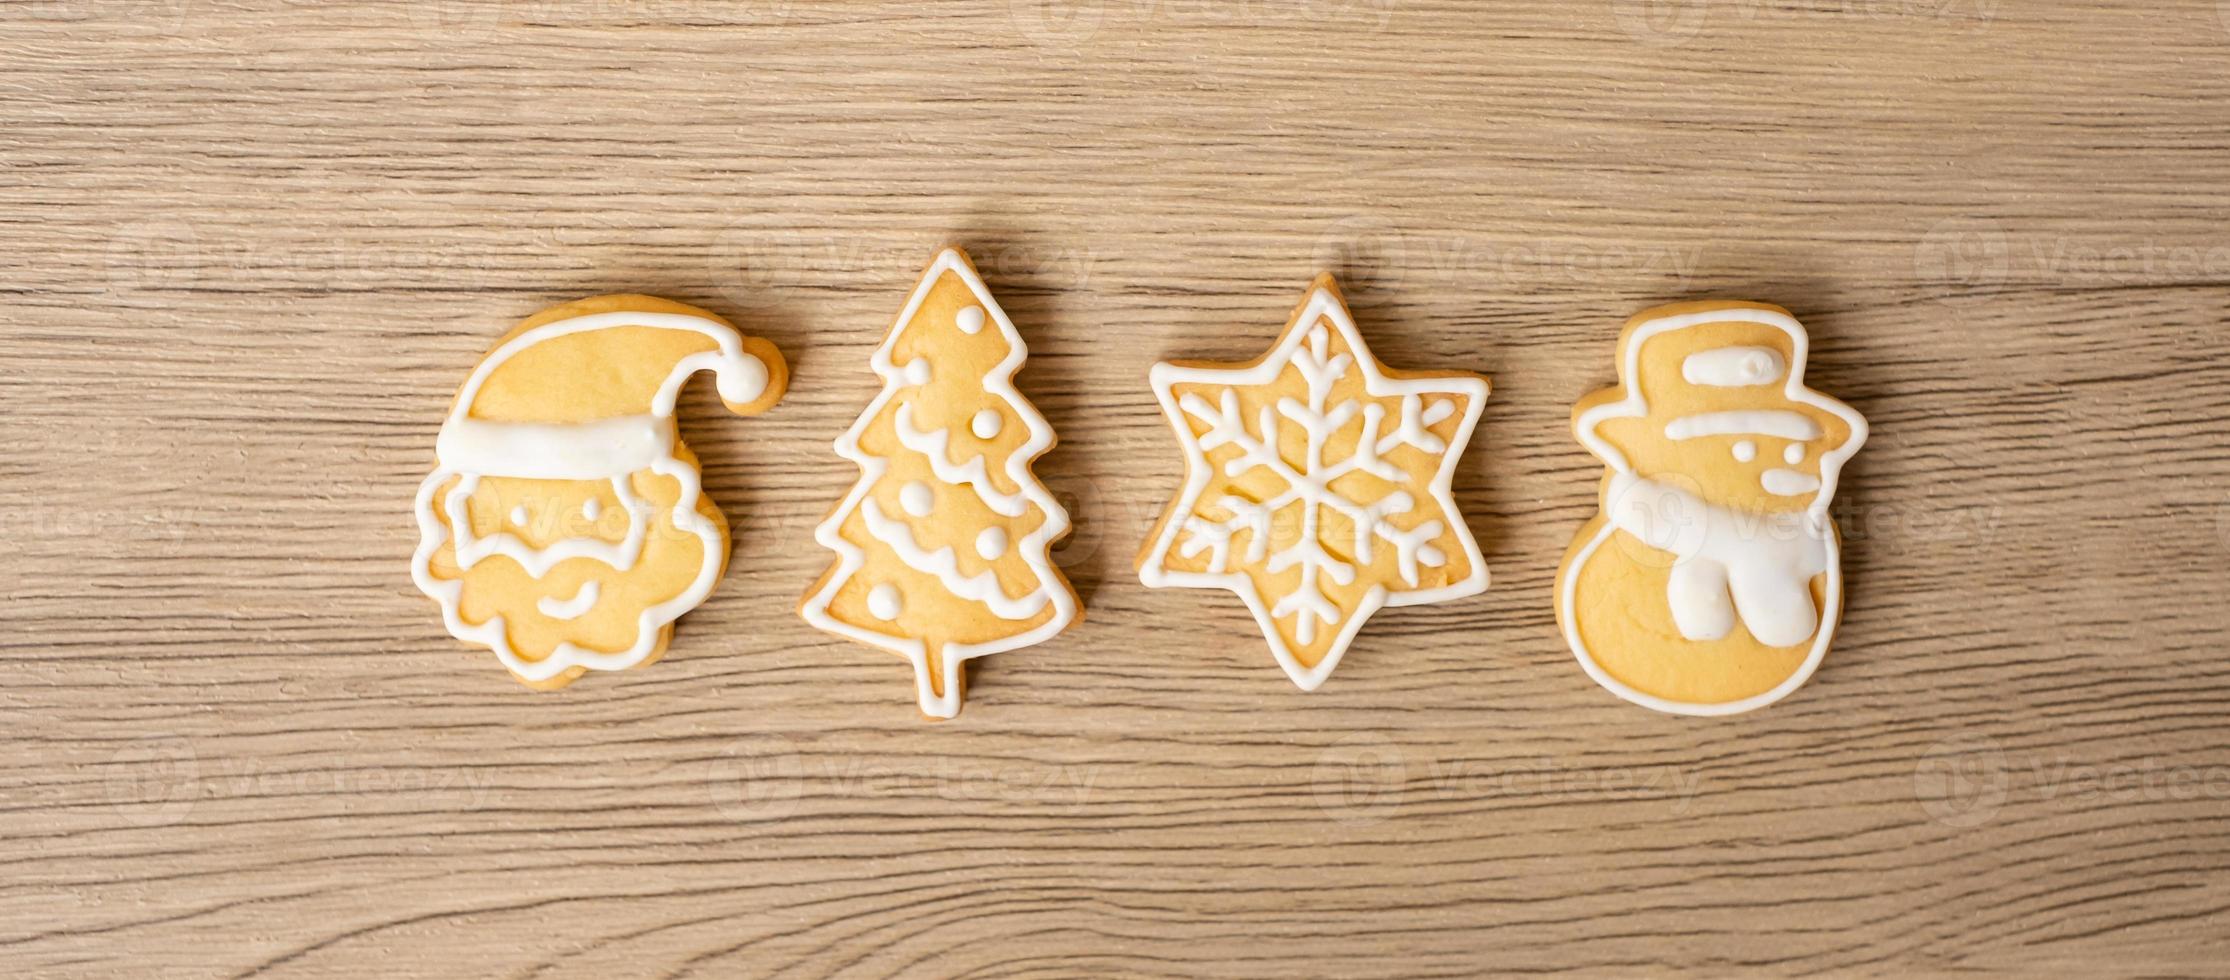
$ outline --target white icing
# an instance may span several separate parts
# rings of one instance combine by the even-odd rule
[[[953,464],[949,455],[950,432],[942,428],[927,432],[916,429],[913,423],[910,404],[901,403],[894,413],[894,431],[903,448],[925,455],[936,477],[947,484],[969,486],[990,509],[1004,516],[1017,517],[1024,513],[1028,500],[1023,492],[1004,493],[993,487],[987,472],[986,458],[980,454],[973,456],[964,464]]]
[[[1758,450],[1756,443],[1748,439],[1743,439],[1734,443],[1731,450],[1733,458],[1739,462],[1747,463],[1755,460]]]
[[[1818,478],[1800,471],[1780,468],[1768,469],[1760,475],[1761,486],[1768,492],[1780,496],[1798,496],[1818,490],[1821,484]]]
[[[1736,610],[1753,636],[1769,646],[1790,646],[1812,635],[1817,620],[1807,583],[1825,569],[1825,528],[1801,512],[1754,514],[1711,504],[1685,490],[1628,473],[1616,473],[1606,492],[1606,516],[1613,526],[1636,536],[1649,546],[1678,556],[1667,594],[1673,617],[1686,640],[1718,640],[1731,630]]]
[[[1006,553],[1009,543],[1008,533],[1003,527],[991,526],[981,530],[974,541],[978,555],[986,560],[996,560]]]
[[[1379,442],[1377,453],[1382,454],[1396,444],[1412,445],[1428,453],[1439,453],[1448,448],[1445,443],[1425,428],[1444,420],[1454,412],[1455,406],[1451,400],[1436,400],[1428,407],[1424,406],[1421,398],[1413,394],[1404,396],[1401,405],[1401,415],[1395,431]]]
[[[979,333],[985,324],[986,320],[984,309],[980,306],[971,305],[960,310],[956,317],[956,326],[963,332],[971,335]]]
[[[823,588],[801,604],[801,616],[818,628],[904,655],[914,666],[919,708],[932,717],[954,717],[960,708],[962,667],[968,659],[1034,645],[1058,634],[1077,618],[1076,598],[1051,563],[1050,544],[1069,532],[1069,516],[1029,471],[1030,462],[1053,445],[1053,430],[1012,385],[1012,377],[1027,357],[1027,346],[980,278],[956,249],[945,249],[930,263],[885,339],[871,356],[871,366],[887,382],[867,409],[835,443],[835,452],[861,466],[862,476],[831,516],[816,528],[815,540],[838,554],[838,566]],[[890,354],[938,280],[947,273],[958,277],[975,298],[1007,349],[1007,355],[981,378],[986,393],[1024,426],[1029,436],[1007,456],[1004,468],[1021,501],[1009,510],[992,509],[1008,516],[1022,516],[1033,505],[1044,519],[1013,546],[1037,582],[1029,598],[1048,614],[1044,622],[1023,632],[978,643],[947,642],[937,662],[940,677],[934,679],[925,641],[917,637],[899,636],[846,623],[829,614],[829,606],[839,588],[863,567],[866,552],[843,537],[840,531],[849,514],[873,504],[866,494],[889,468],[889,460],[863,451],[859,439],[900,392]],[[987,503],[1007,498],[994,492],[987,480],[967,481]],[[934,468],[951,466],[940,441],[937,453],[926,453]],[[963,483],[938,472],[939,481]],[[979,456],[974,462],[979,475],[984,465]]]
[[[1574,555],[1558,578],[1559,622],[1569,645],[1588,676],[1625,700],[1656,710],[1688,715],[1724,715],[1749,711],[1777,701],[1804,684],[1825,656],[1842,602],[1838,549],[1827,513],[1841,466],[1862,447],[1869,431],[1865,419],[1845,404],[1802,385],[1809,338],[1798,321],[1776,310],[1720,309],[1660,317],[1634,327],[1622,347],[1620,369],[1623,398],[1587,409],[1575,419],[1575,433],[1584,446],[1614,471],[1605,488],[1605,523]],[[1793,343],[1781,395],[1788,401],[1828,412],[1848,425],[1850,438],[1820,455],[1817,495],[1805,510],[1791,514],[1754,514],[1715,505],[1635,473],[1626,455],[1601,436],[1599,425],[1610,419],[1647,417],[1649,409],[1637,383],[1640,352],[1650,338],[1706,323],[1751,322],[1782,330]],[[1740,619],[1761,642],[1785,646],[1812,639],[1805,661],[1776,687],[1754,696],[1724,703],[1679,702],[1637,690],[1607,673],[1590,653],[1579,632],[1578,582],[1582,571],[1605,540],[1623,529],[1697,567],[1679,570],[1668,583],[1666,600],[1683,635],[1708,636]],[[1675,508],[1687,521],[1659,519],[1648,527],[1636,505]],[[1809,589],[1810,578],[1825,574],[1825,601],[1815,610]],[[1811,434],[1783,438],[1816,438],[1818,426],[1800,415]],[[1746,416],[1738,432],[1755,431]]]
[[[1782,455],[1784,462],[1792,466],[1801,463],[1805,457],[1806,451],[1803,443],[1792,443],[1784,448]]]
[[[613,477],[608,481],[629,518],[628,533],[618,542],[585,536],[560,538],[536,549],[514,534],[501,530],[485,537],[478,535],[470,519],[469,503],[483,476],[465,473],[441,504],[451,528],[455,529],[455,559],[460,569],[468,569],[491,556],[502,555],[520,564],[530,577],[539,579],[558,563],[575,558],[593,559],[622,572],[631,569],[641,552],[647,527],[656,519],[652,505],[633,494],[627,476]],[[670,461],[653,464],[653,472],[667,472],[663,467],[680,465]],[[436,470],[444,478],[458,475]]]
[[[931,367],[926,358],[917,358],[905,365],[903,377],[907,383],[914,386],[922,386],[928,384],[931,378]]]
[[[908,526],[901,521],[886,516],[872,498],[861,500],[860,509],[870,535],[889,548],[903,563],[917,571],[936,576],[948,591],[962,598],[983,603],[998,617],[1011,620],[1027,619],[1038,614],[1049,600],[1046,590],[1040,589],[1018,597],[1008,597],[1001,588],[995,573],[987,569],[972,576],[961,574],[953,547],[946,546],[930,551],[921,547]]]
[[[1272,619],[1294,614],[1296,639],[1312,644],[1317,623],[1299,613],[1305,610],[1324,623],[1336,623],[1338,609],[1316,586],[1317,571],[1343,585],[1353,582],[1355,568],[1324,549],[1317,535],[1318,509],[1326,506],[1346,516],[1354,526],[1353,549],[1358,562],[1372,563],[1376,538],[1396,545],[1400,573],[1410,587],[1418,584],[1418,562],[1437,567],[1446,564],[1445,554],[1424,544],[1443,530],[1439,521],[1428,521],[1413,531],[1402,531],[1386,516],[1413,511],[1416,500],[1406,491],[1394,490],[1366,505],[1330,488],[1333,481],[1358,470],[1392,480],[1402,475],[1382,454],[1404,443],[1430,453],[1443,453],[1448,445],[1423,427],[1453,412],[1453,401],[1439,400],[1426,410],[1417,394],[1404,395],[1397,430],[1382,439],[1376,435],[1385,415],[1379,404],[1348,401],[1327,410],[1332,385],[1345,374],[1352,359],[1347,353],[1326,360],[1328,334],[1321,325],[1308,332],[1310,343],[1290,356],[1309,384],[1310,403],[1281,399],[1276,413],[1299,425],[1307,437],[1303,464],[1287,464],[1278,448],[1276,421],[1267,408],[1261,413],[1258,432],[1249,432],[1234,388],[1223,389],[1219,407],[1190,392],[1178,400],[1180,409],[1211,427],[1197,438],[1203,453],[1228,443],[1242,447],[1242,455],[1225,466],[1227,475],[1235,476],[1259,468],[1268,469],[1288,486],[1285,492],[1260,504],[1227,497],[1219,502],[1237,516],[1220,524],[1193,519],[1187,523],[1190,536],[1179,552],[1192,557],[1205,547],[1213,549],[1209,572],[1226,572],[1229,540],[1240,530],[1253,531],[1254,542],[1266,542],[1268,516],[1296,501],[1303,504],[1303,533],[1293,545],[1269,557],[1268,571],[1274,574],[1297,564],[1303,567],[1302,587],[1273,606]],[[1360,403],[1363,422],[1355,453],[1329,466],[1321,460],[1328,438],[1355,418]],[[1250,545],[1249,562],[1262,560],[1263,551]]]
[[[996,436],[1003,428],[1003,418],[997,410],[987,408],[977,412],[971,419],[970,430],[977,438],[987,440]]]
[[[1390,518],[1418,512],[1416,498],[1397,487],[1365,502],[1348,496],[1370,481],[1346,481],[1347,493],[1332,487],[1342,477],[1359,472],[1403,482],[1409,475],[1385,456],[1405,446],[1437,458],[1427,489],[1442,515],[1456,515],[1451,489],[1456,463],[1482,412],[1489,386],[1477,377],[1391,378],[1379,368],[1345,308],[1328,288],[1312,289],[1296,321],[1270,353],[1250,367],[1228,368],[1159,363],[1151,371],[1152,384],[1188,459],[1188,476],[1174,511],[1187,517],[1166,522],[1140,566],[1141,580],[1150,587],[1219,587],[1240,595],[1259,623],[1282,669],[1303,690],[1317,689],[1335,668],[1364,622],[1381,607],[1421,604],[1476,594],[1488,585],[1485,561],[1467,527],[1426,518],[1406,530]],[[1296,641],[1312,644],[1321,625],[1339,622],[1339,607],[1325,595],[1319,579],[1352,584],[1358,568],[1325,547],[1319,537],[1320,513],[1327,508],[1345,517],[1355,531],[1349,549],[1356,563],[1371,563],[1378,543],[1392,545],[1407,591],[1373,585],[1312,668],[1301,665],[1276,623],[1290,616]],[[1226,495],[1213,505],[1233,514],[1223,522],[1197,516],[1201,495],[1213,472],[1206,453],[1229,444],[1241,452],[1223,468],[1230,476],[1263,469],[1285,488],[1261,502]],[[1268,384],[1289,368],[1299,372],[1308,386],[1308,401],[1287,398],[1247,419],[1233,388]],[[1245,532],[1246,562],[1262,562],[1271,573],[1298,568],[1302,579],[1296,590],[1267,605],[1250,575],[1229,565],[1234,539]],[[1432,543],[1452,532],[1470,562],[1466,578],[1433,588],[1417,588],[1423,567],[1444,567],[1450,558]],[[1397,418],[1376,401],[1332,400],[1335,382],[1358,370],[1371,398],[1400,398]],[[1287,507],[1299,507],[1297,540],[1271,554],[1273,520]],[[1351,456],[1327,464],[1323,452],[1335,431],[1356,424],[1361,431]],[[1301,434],[1301,461],[1289,464],[1279,451],[1281,418]],[[1207,551],[1206,572],[1172,569],[1166,563],[1172,551],[1191,559]],[[1214,402],[1196,392],[1176,393],[1178,384],[1225,386]],[[1426,428],[1457,415],[1460,401],[1463,415],[1447,440]],[[1336,331],[1350,353],[1329,356],[1329,331]],[[1208,430],[1195,432],[1194,419]]]
[[[617,670],[637,665],[657,647],[663,627],[702,602],[714,585],[726,555],[718,526],[696,509],[702,487],[697,469],[672,455],[678,443],[671,418],[682,386],[695,372],[712,370],[721,399],[732,406],[754,402],[765,393],[770,376],[767,366],[743,349],[741,336],[730,326],[704,317],[677,313],[611,312],[553,321],[518,333],[485,356],[463,384],[437,440],[437,467],[422,484],[414,506],[421,533],[412,566],[414,584],[440,604],[446,629],[460,640],[489,647],[510,671],[530,681],[547,681],[575,668]],[[594,559],[622,572],[633,569],[656,509],[630,491],[628,474],[645,471],[675,479],[679,492],[668,518],[676,532],[697,537],[704,555],[696,577],[677,595],[640,611],[635,643],[626,650],[605,653],[562,642],[542,660],[526,660],[512,647],[501,615],[480,623],[467,623],[459,609],[465,582],[432,575],[433,555],[454,536],[454,560],[463,570],[499,554],[518,563],[530,577],[540,578],[558,563],[575,558]],[[628,326],[691,331],[713,339],[717,349],[679,357],[642,415],[573,424],[491,422],[470,417],[479,393],[496,368],[535,344],[578,333]],[[536,549],[508,532],[477,536],[466,505],[483,476],[542,479],[607,480],[630,519],[626,535],[618,543],[592,537],[566,537]],[[454,480],[455,486],[445,496],[436,492]]]
[[[883,621],[891,621],[897,619],[903,609],[902,597],[895,586],[887,583],[873,587],[867,599],[867,607],[871,615]]]
[[[677,436],[670,416],[636,415],[579,423],[503,423],[453,416],[437,435],[436,453],[441,467],[455,472],[537,479],[570,480],[604,479],[649,468],[654,461],[671,456]]]
[[[1785,371],[1785,363],[1779,351],[1764,347],[1734,346],[1696,352],[1683,359],[1682,373],[1685,380],[1691,384],[1720,387],[1742,387],[1768,385],[1780,380]]]
[[[722,399],[733,404],[751,403],[763,394],[769,377],[766,366],[742,348],[741,338],[730,325],[688,314],[638,312],[616,312],[582,316],[540,325],[505,342],[481,361],[459,392],[448,422],[469,418],[469,410],[492,371],[518,353],[541,342],[576,333],[623,327],[646,327],[697,332],[715,341],[719,349],[687,355],[676,362],[649,407],[648,415],[670,419],[681,385],[697,371],[712,370]],[[490,472],[483,475],[528,476],[532,474]]]
[[[509,513],[508,517],[511,524],[523,527],[528,523],[530,514],[524,503],[513,507]]]
[[[563,600],[547,597],[537,600],[536,608],[543,615],[558,620],[573,620],[585,614],[595,605],[601,589],[596,581],[588,581],[583,583],[572,598]]]
[[[919,481],[909,481],[900,490],[900,503],[903,510],[908,514],[915,517],[927,517],[933,508],[934,498],[933,491],[926,483]]]
[[[584,519],[592,524],[600,519],[602,511],[601,501],[594,497],[590,497],[583,503],[582,512]]]
[[[1665,437],[1676,441],[1709,436],[1734,435],[1759,435],[1798,440],[1816,439],[1821,433],[1818,424],[1810,417],[1798,412],[1781,409],[1754,409],[1701,413],[1674,418],[1665,425]]]

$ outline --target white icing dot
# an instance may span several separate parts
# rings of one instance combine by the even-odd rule
[[[872,589],[867,600],[868,611],[879,619],[886,621],[894,620],[901,614],[903,602],[899,593],[895,586],[885,583]]]
[[[918,386],[927,384],[932,376],[929,364],[926,359],[917,358],[907,364],[903,369],[904,378],[909,384]]]
[[[1749,462],[1755,459],[1757,454],[1757,447],[1754,441],[1745,439],[1735,442],[1732,448],[1733,457],[1740,462]]]
[[[1793,465],[1800,463],[1805,458],[1805,449],[1802,443],[1792,443],[1783,450],[1783,458],[1786,463]]]
[[[996,560],[1006,552],[1008,545],[1008,536],[1004,528],[993,526],[982,530],[977,537],[975,544],[978,552],[985,560]]]
[[[582,512],[585,519],[591,522],[597,521],[601,514],[601,505],[598,499],[591,497],[583,505]]]
[[[997,410],[987,408],[976,413],[971,420],[971,432],[980,439],[990,439],[997,435],[1003,426],[1003,418]]]
[[[983,328],[986,318],[985,311],[979,306],[971,305],[959,311],[956,320],[956,324],[961,331],[968,334],[976,334]]]
[[[508,514],[509,520],[512,524],[522,526],[526,525],[529,518],[529,512],[525,505],[521,504],[514,507]]]
[[[926,517],[933,509],[934,497],[932,490],[925,482],[913,481],[904,485],[900,492],[900,503],[905,512],[915,517]]]

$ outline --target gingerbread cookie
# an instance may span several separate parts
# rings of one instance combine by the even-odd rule
[[[1061,632],[1080,616],[1080,601],[1050,558],[1050,548],[1070,530],[1068,515],[1030,471],[1031,463],[1054,446],[1054,431],[1011,383],[1028,353],[1019,335],[961,249],[945,248],[933,259],[870,362],[884,387],[835,445],[836,453],[860,465],[861,478],[815,533],[839,558],[804,597],[799,612],[814,627],[902,655],[913,664],[919,709],[932,718],[954,718],[963,702],[966,660],[1040,643]]]
[[[1779,700],[1807,681],[1828,650],[1842,606],[1838,536],[1828,512],[1841,468],[1864,443],[1868,423],[1849,406],[1803,385],[1809,337],[1785,309],[1757,303],[1701,302],[1660,307],[1635,316],[1624,327],[1618,346],[1618,386],[1591,394],[1574,408],[1578,440],[1609,467],[1600,488],[1600,514],[1579,530],[1557,576],[1559,626],[1589,676],[1627,701],[1665,712],[1712,716],[1748,711]]]
[[[416,585],[439,603],[448,632],[466,642],[488,647],[520,681],[542,690],[563,687],[590,670],[619,670],[654,661],[666,649],[675,620],[708,597],[726,562],[730,540],[723,515],[701,492],[697,459],[680,441],[673,413],[681,387],[693,373],[712,370],[724,405],[742,415],[769,409],[786,390],[786,364],[771,343],[742,336],[728,323],[705,310],[645,295],[610,295],[576,301],[536,313],[500,340],[466,380],[436,441],[437,467],[422,484],[415,504],[421,538],[411,566]]]
[[[1380,364],[1364,344],[1330,274],[1313,283],[1279,339],[1264,356],[1247,363],[1163,362],[1152,367],[1151,384],[1185,452],[1188,470],[1184,485],[1146,541],[1137,563],[1145,585],[1222,588],[1238,593],[1256,617],[1280,666],[1303,691],[1316,689],[1335,668],[1363,623],[1380,607],[1414,605],[1473,595],[1486,589],[1488,574],[1480,551],[1450,495],[1454,472],[1490,389],[1486,378],[1465,372],[1399,371]]]

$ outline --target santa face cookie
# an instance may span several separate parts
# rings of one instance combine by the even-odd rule
[[[1619,385],[1583,398],[1574,411],[1576,436],[1608,469],[1600,488],[1600,514],[1579,530],[1558,574],[1557,613],[1563,633],[1586,673],[1622,698],[1656,710],[1701,716],[1737,713],[1773,703],[1803,684],[1823,660],[1842,605],[1838,539],[1828,510],[1842,467],[1866,440],[1867,424],[1851,407],[1803,385],[1809,337],[1787,311],[1761,303],[1703,302],[1660,307],[1630,319],[1618,343]]]
[[[565,304],[532,316],[500,340],[467,379],[436,441],[437,467],[422,484],[415,506],[421,537],[411,568],[417,586],[440,604],[447,630],[461,640],[489,648],[520,681],[542,690],[563,687],[590,670],[621,670],[655,660],[666,648],[676,619],[709,596],[728,555],[727,525],[718,509],[702,494],[697,459],[680,441],[673,414],[681,386],[697,371],[712,371],[723,403],[738,414],[758,414],[780,399],[787,381],[786,365],[771,343],[746,337],[708,311],[648,296],[614,294]]]
[[[966,660],[1044,642],[1079,618],[1080,602],[1050,557],[1050,547],[1070,530],[1068,516],[1029,470],[1032,462],[1054,446],[1054,431],[1012,385],[1028,351],[963,251],[949,247],[935,256],[870,363],[884,386],[834,449],[860,466],[861,478],[816,532],[816,539],[839,557],[801,601],[800,615],[817,628],[902,655],[912,664],[920,711],[931,718],[953,718],[963,702]]]
[[[1151,369],[1151,384],[1186,454],[1188,478],[1140,551],[1139,571],[1146,586],[1222,588],[1237,592],[1254,614],[1278,663],[1302,690],[1314,690],[1328,677],[1365,621],[1382,606],[1414,606],[1483,592],[1488,575],[1481,553],[1450,495],[1454,471],[1490,390],[1485,377],[1461,372],[1397,371],[1377,362],[1361,338],[1331,276],[1325,274],[1312,285],[1281,336],[1265,355],[1249,363],[1163,362]]]

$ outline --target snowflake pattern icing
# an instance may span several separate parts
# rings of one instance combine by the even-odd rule
[[[1146,584],[1225,587],[1244,597],[1288,675],[1303,689],[1313,689],[1328,675],[1363,622],[1382,605],[1410,605],[1477,593],[1486,586],[1485,563],[1449,496],[1451,473],[1482,408],[1488,385],[1469,374],[1387,376],[1373,360],[1329,281],[1321,281],[1276,348],[1256,365],[1229,367],[1165,364],[1155,366],[1154,385],[1188,454],[1187,486],[1150,545],[1140,571]],[[1297,570],[1298,581],[1280,596],[1262,596],[1272,577]],[[1390,573],[1378,562],[1381,547],[1394,555]],[[1363,384],[1359,393],[1340,383],[1355,374]],[[1450,547],[1461,548],[1463,563],[1451,567]],[[1322,629],[1338,631],[1317,651]],[[1358,575],[1377,573],[1358,593]],[[1258,401],[1251,420],[1243,402]],[[1333,514],[1349,526],[1328,527]]]

